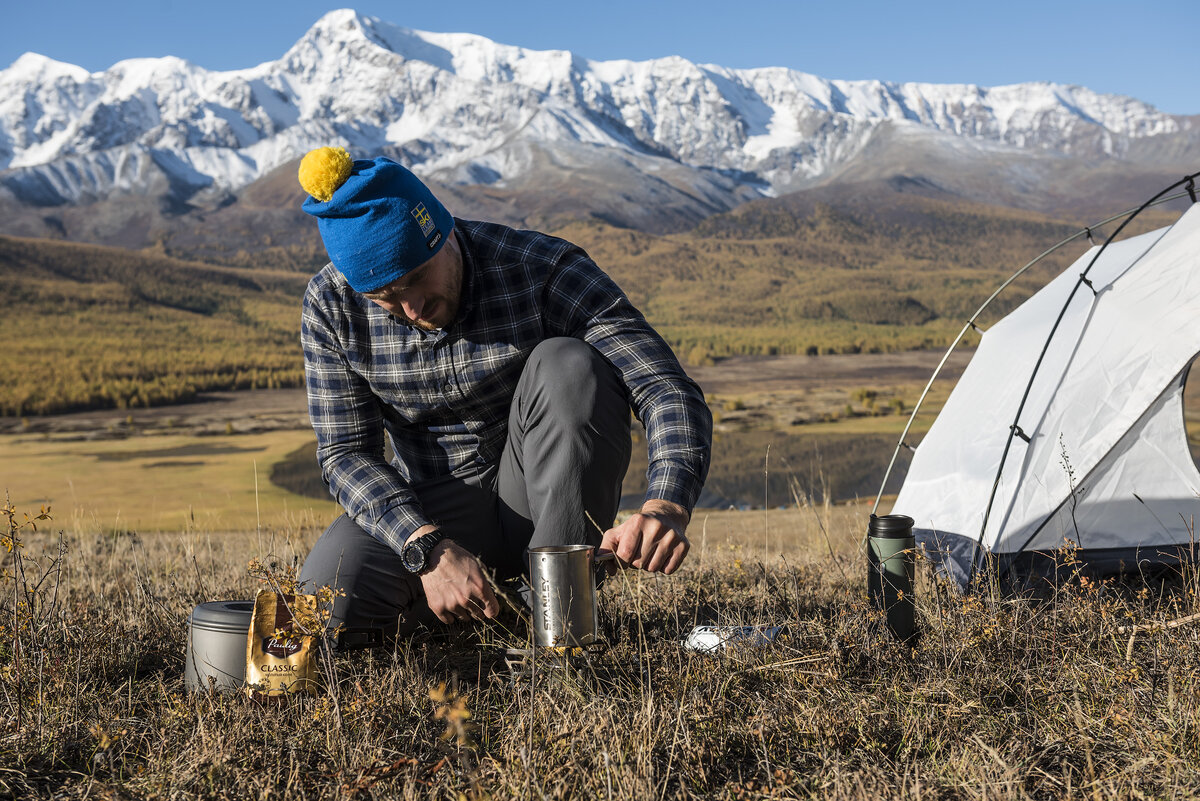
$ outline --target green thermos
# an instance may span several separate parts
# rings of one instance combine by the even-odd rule
[[[895,637],[904,642],[910,642],[916,637],[915,610],[913,590],[915,567],[915,542],[912,531],[914,519],[903,515],[871,516],[868,528],[868,593],[873,606],[885,612],[888,627]]]

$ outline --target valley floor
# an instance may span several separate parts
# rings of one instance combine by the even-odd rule
[[[237,430],[251,426],[261,430],[308,426],[304,389],[267,389],[201,393],[198,401],[150,408],[112,409],[22,418],[0,417],[0,433],[68,433],[109,432],[118,437],[123,432],[171,429],[196,432],[223,431],[227,422]],[[739,356],[722,360],[713,366],[687,366],[687,371],[709,395],[728,396],[753,394],[761,392],[804,393],[885,385],[923,386],[942,357],[941,351],[912,351],[892,354],[835,354],[820,356]],[[944,379],[957,380],[970,356],[970,351],[959,350],[941,373]]]
[[[317,471],[314,439],[307,419],[304,390],[279,389],[205,393],[198,402],[167,406],[0,419],[0,488],[22,507],[50,505],[70,530],[224,530],[291,524],[298,517],[327,521],[337,514]],[[873,494],[907,414],[941,355],[930,351],[885,355],[735,357],[713,366],[688,368],[705,391],[714,415],[716,438],[709,487],[729,506],[793,505],[801,496],[851,498]],[[639,433],[623,493],[632,498],[644,491],[645,447]],[[926,427],[969,356],[956,353],[923,416]],[[764,456],[773,472],[767,497],[763,489]]]

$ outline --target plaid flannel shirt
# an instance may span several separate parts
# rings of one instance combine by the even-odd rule
[[[304,300],[301,335],[305,361],[309,413],[317,438],[322,477],[339,503],[363,529],[398,551],[413,532],[428,522],[411,487],[427,479],[498,462],[506,440],[509,407],[524,365],[533,348],[548,337],[569,336],[587,341],[618,371],[627,389],[633,411],[647,430],[649,458],[647,499],[665,499],[692,510],[708,471],[712,419],[700,389],[684,372],[672,352],[611,279],[581,249],[561,239],[493,224],[455,219],[463,254],[463,282],[458,319],[444,330],[426,332],[406,324],[352,290],[331,263],[309,282]],[[384,459],[384,430],[389,434],[395,455],[390,463]]]

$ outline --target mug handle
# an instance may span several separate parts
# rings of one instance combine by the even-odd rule
[[[599,574],[605,576],[612,576],[619,572],[616,560],[616,554],[612,551],[606,551],[601,553],[594,549],[592,550],[592,569],[593,575]],[[597,568],[603,563],[612,563],[604,568]]]

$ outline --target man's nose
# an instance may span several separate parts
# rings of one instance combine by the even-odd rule
[[[415,320],[420,319],[421,313],[423,309],[425,299],[423,294],[413,292],[407,295],[401,300],[401,304],[406,316],[410,319]]]

